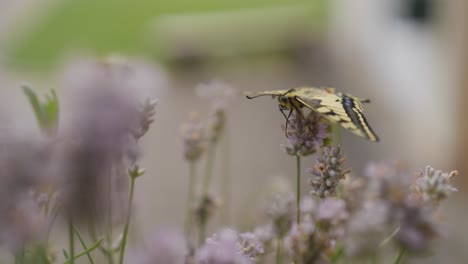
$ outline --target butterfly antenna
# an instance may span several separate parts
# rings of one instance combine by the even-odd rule
[[[247,95],[245,96],[249,99],[252,99],[263,96],[272,96],[269,94],[262,94],[258,95],[252,95],[254,96]]]
[[[363,103],[369,103],[372,101],[369,99],[361,99],[360,102]]]

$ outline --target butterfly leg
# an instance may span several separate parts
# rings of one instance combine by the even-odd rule
[[[287,134],[289,119],[291,115],[293,110],[291,109],[290,108],[289,112],[287,116],[284,112],[285,108],[281,107],[281,106],[280,104],[279,109],[285,118],[286,120],[285,131],[285,135],[287,138]]]

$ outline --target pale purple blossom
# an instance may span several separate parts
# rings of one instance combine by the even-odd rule
[[[328,138],[327,129],[328,125],[323,119],[321,115],[313,111],[304,116],[304,114],[295,110],[287,120],[286,135],[289,144],[283,146],[283,147],[289,155],[307,156],[316,152],[321,148],[324,143],[324,140]]]
[[[306,171],[311,174],[309,179],[309,183],[312,187],[311,193],[321,198],[323,198],[336,195],[336,190],[338,185],[345,177],[350,171],[350,169],[345,169],[344,166],[345,158],[342,152],[342,148],[338,145],[339,146],[328,146],[323,149],[323,154],[316,161],[316,165],[312,168]]]

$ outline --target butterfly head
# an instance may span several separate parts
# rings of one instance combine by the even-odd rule
[[[292,109],[291,103],[289,98],[287,96],[283,95],[282,95],[278,97],[278,101],[279,107],[281,110],[287,110]]]

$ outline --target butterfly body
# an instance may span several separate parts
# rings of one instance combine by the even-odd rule
[[[299,87],[287,90],[280,90],[246,93],[247,98],[252,99],[261,96],[268,96],[277,97],[279,108],[282,112],[289,109],[288,117],[283,113],[287,119],[294,110],[302,114],[302,108],[305,107],[320,114],[330,122],[338,124],[344,128],[357,135],[365,138],[371,141],[379,141],[378,137],[372,130],[363,114],[362,102],[368,102],[368,100],[361,100],[351,95],[337,92],[332,88]]]

